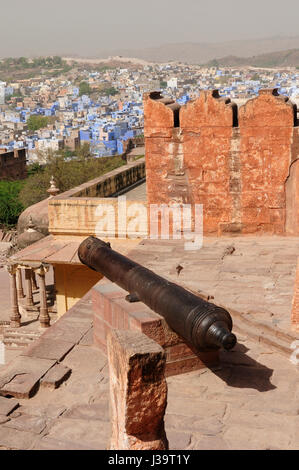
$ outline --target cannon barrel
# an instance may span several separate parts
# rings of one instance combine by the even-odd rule
[[[89,237],[80,244],[78,251],[78,255],[81,262],[90,268],[102,274],[128,292],[133,299],[140,300],[154,311],[164,317],[170,327],[190,344],[199,351],[223,348],[228,350],[234,347],[236,343],[236,337],[232,332],[232,320],[230,314],[224,309],[202,299],[198,296],[178,285],[159,276],[152,271],[111,249],[110,244],[93,237]]]

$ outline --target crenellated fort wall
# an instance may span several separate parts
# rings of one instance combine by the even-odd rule
[[[148,204],[178,203],[203,204],[203,226],[205,235],[244,234],[280,234],[299,235],[299,129],[297,125],[297,108],[287,97],[278,95],[276,88],[260,90],[259,96],[250,100],[239,108],[228,98],[221,98],[216,90],[202,91],[199,98],[181,107],[171,99],[161,97],[159,91],[144,95],[147,192]]]

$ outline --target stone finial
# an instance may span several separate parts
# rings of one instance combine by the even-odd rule
[[[50,182],[50,187],[47,191],[50,195],[50,197],[53,197],[59,194],[59,190],[56,186],[56,184],[53,176],[52,175]]]
[[[25,231],[30,232],[36,231],[35,228],[35,223],[34,225],[32,217],[30,214],[29,220],[27,226],[27,230]]]

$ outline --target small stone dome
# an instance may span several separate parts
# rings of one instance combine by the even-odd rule
[[[48,229],[49,222],[48,217],[48,198],[41,201],[29,207],[23,211],[19,217],[17,225],[18,239],[20,238],[20,235],[24,233],[28,227],[31,219],[31,223],[32,223],[35,229],[45,236],[49,234]]]
[[[19,248],[24,248],[46,236],[49,235],[48,228],[49,224],[48,213],[48,201],[53,197],[59,193],[59,189],[56,188],[54,178],[52,177],[50,182],[51,186],[47,191],[51,196],[29,207],[23,211],[19,217],[17,225],[18,238],[17,243]]]
[[[21,249],[25,248],[30,245],[36,242],[45,237],[46,236],[42,233],[36,230],[26,230],[20,236],[19,235],[17,240],[18,248]]]

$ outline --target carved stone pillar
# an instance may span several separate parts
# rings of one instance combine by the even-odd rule
[[[22,272],[21,268],[17,268],[16,275],[17,291],[18,299],[24,298],[25,296],[23,288],[22,273]]]
[[[33,299],[32,287],[32,283],[31,268],[27,268],[26,266],[25,270],[26,290],[26,307],[29,311],[34,306]]]
[[[32,270],[31,274],[32,278],[31,276],[32,284],[32,290],[36,291],[37,289],[38,291],[38,286],[36,281],[35,272]]]
[[[40,313],[39,318],[41,327],[46,328],[50,326],[50,318],[48,312],[47,302],[46,289],[45,276],[47,269],[43,266],[41,266],[36,272],[38,275],[39,282],[40,296]]]
[[[17,287],[16,280],[17,267],[14,265],[7,265],[6,268],[10,276],[10,291],[11,303],[11,307],[10,326],[14,328],[17,328],[21,326],[21,316],[19,312],[18,303]]]

